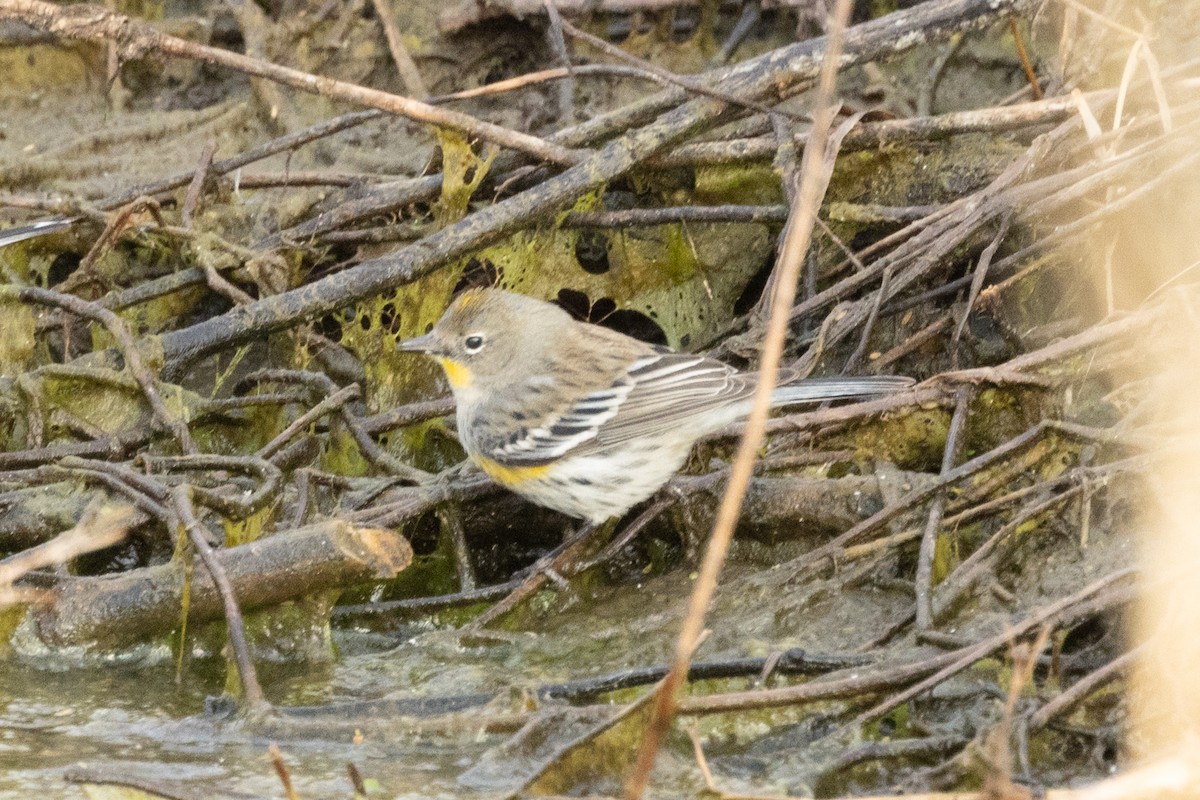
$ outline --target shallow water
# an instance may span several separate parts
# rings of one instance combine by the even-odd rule
[[[104,767],[148,779],[179,781],[196,790],[235,791],[278,797],[281,790],[267,754],[268,740],[247,730],[242,723],[204,713],[206,697],[219,691],[221,681],[191,670],[182,685],[176,685],[171,667],[94,669],[49,673],[9,664],[0,671],[0,685],[4,699],[0,709],[0,797],[85,797],[81,789],[63,781],[64,770],[76,766]],[[377,781],[382,797],[459,797],[456,778],[474,749],[456,741],[456,757],[448,747],[415,741],[374,741],[369,736],[360,744],[334,739],[280,742],[297,791],[304,797],[348,797],[352,795],[345,764],[353,761],[364,777]],[[267,693],[282,705],[311,702],[328,691],[329,669],[316,669],[267,683]],[[359,655],[348,660],[350,671],[371,670]]]
[[[55,672],[9,660],[0,667],[0,797],[85,797],[81,788],[63,781],[64,770],[81,765],[110,768],[146,779],[183,781],[188,788],[216,793],[233,791],[278,796],[282,790],[266,753],[270,740],[252,732],[241,722],[205,712],[207,698],[219,695],[224,685],[223,664],[214,660],[193,662],[177,684],[173,664],[161,648],[155,666],[82,666],[61,664]],[[553,619],[553,631],[538,633],[485,632],[478,635],[410,627],[386,636],[352,631],[335,632],[338,655],[332,663],[285,667],[258,665],[268,698],[279,706],[319,706],[379,698],[455,696],[479,692],[490,693],[602,673],[628,666],[661,663],[671,643],[670,634],[644,636],[630,630],[626,606],[634,597],[571,609]],[[278,742],[301,797],[351,797],[345,763],[353,762],[365,778],[379,784],[371,793],[387,797],[464,797],[472,794],[457,778],[505,736],[468,732],[444,736],[368,735],[357,745],[348,733]],[[675,619],[674,613],[664,613],[659,624]]]
[[[224,684],[223,665],[216,661],[194,661],[177,684],[173,665],[162,650],[156,666],[67,667],[51,672],[10,661],[0,667],[0,797],[84,797],[81,788],[63,782],[64,770],[80,765],[103,766],[149,779],[182,781],[191,789],[216,793],[233,791],[279,796],[281,789],[266,752],[269,740],[248,730],[242,722],[205,713],[206,699],[220,694]],[[335,633],[338,656],[330,663],[286,667],[258,665],[268,698],[279,706],[326,706],[361,700],[445,697],[476,693],[515,695],[520,689],[667,661],[690,576],[681,571],[649,580],[645,585],[602,588],[596,598],[546,613],[538,633],[494,631],[466,634],[454,630],[408,627],[386,635],[344,630]],[[487,750],[508,737],[468,730],[451,735],[367,734],[361,744],[352,744],[350,732],[279,742],[300,797],[350,797],[346,763],[353,762],[365,778],[378,782],[379,797],[481,797],[458,780]],[[706,659],[746,655],[745,626],[716,633],[703,648]],[[690,773],[687,760],[675,766]]]

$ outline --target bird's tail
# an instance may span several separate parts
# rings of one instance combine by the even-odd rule
[[[0,231],[0,247],[19,242],[28,239],[56,232],[69,226],[79,218],[55,218],[43,220],[26,225]]]
[[[772,394],[772,407],[839,399],[887,394],[903,390],[912,386],[916,382],[911,378],[900,376],[874,376],[872,377],[834,377],[805,379],[777,387]]]

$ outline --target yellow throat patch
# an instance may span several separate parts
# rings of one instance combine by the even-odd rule
[[[539,478],[547,473],[551,465],[523,466],[507,466],[480,455],[475,457],[476,462],[492,479],[504,486],[514,488]]]
[[[445,372],[447,379],[452,388],[459,389],[468,387],[472,381],[472,376],[468,368],[460,362],[444,357],[436,357],[436,359],[443,368]]]

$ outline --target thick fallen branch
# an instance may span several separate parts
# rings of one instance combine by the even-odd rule
[[[216,557],[226,572],[243,610],[269,606],[327,589],[340,588],[360,582],[394,577],[411,562],[412,550],[405,539],[389,530],[358,528],[336,521],[271,536],[249,544],[216,552]],[[48,646],[97,645],[107,648],[124,646],[168,633],[178,625],[184,586],[184,570],[177,564],[171,563],[109,576],[70,579],[48,592],[48,603],[31,610],[37,634]],[[224,618],[222,598],[203,567],[196,564],[190,593],[189,622],[195,624]]]

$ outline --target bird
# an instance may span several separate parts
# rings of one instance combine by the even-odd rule
[[[758,377],[707,356],[674,351],[595,324],[579,321],[556,304],[494,288],[474,288],[461,292],[427,334],[398,342],[398,350],[429,355],[441,365],[456,402],[457,433],[469,458],[498,483],[534,503],[596,525],[623,514],[652,495],[681,468],[695,442],[749,415]],[[896,376],[816,378],[786,383],[795,376],[786,372],[771,397],[772,407],[892,393],[913,385],[913,379]]]
[[[74,223],[79,218],[51,218],[34,222],[29,224],[0,231],[0,248],[22,241],[39,236],[50,234],[64,229]]]

